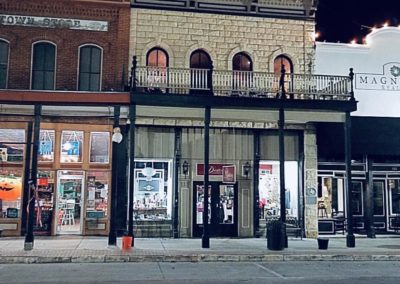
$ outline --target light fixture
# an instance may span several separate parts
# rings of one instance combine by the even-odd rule
[[[123,137],[121,133],[121,131],[120,127],[115,127],[113,130],[112,141],[118,143],[120,143],[122,141]]]
[[[189,163],[185,160],[182,165],[182,172],[185,176],[185,179],[189,171]]]
[[[248,178],[250,173],[251,167],[250,163],[248,162],[246,162],[243,166],[243,172],[246,178],[247,180]]]

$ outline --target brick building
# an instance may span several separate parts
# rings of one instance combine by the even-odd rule
[[[107,234],[109,229],[111,182],[111,138],[114,112],[112,106],[121,100],[122,93],[127,83],[130,9],[129,2],[122,0],[93,1],[89,0],[37,1],[1,0],[0,6],[0,147],[3,153],[0,162],[0,178],[4,194],[0,198],[0,227],[5,235],[17,235],[25,233],[27,220],[26,207],[28,203],[29,190],[28,181],[36,183],[35,170],[32,162],[30,140],[38,144],[37,190],[34,229],[35,234]],[[36,141],[34,128],[40,125]],[[7,195],[7,190],[16,194]]]

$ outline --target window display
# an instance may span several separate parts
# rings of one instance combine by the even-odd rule
[[[19,218],[21,213],[20,211],[21,207],[22,183],[22,170],[18,169],[0,169],[0,218]]]
[[[262,218],[275,217],[280,217],[280,169],[279,162],[275,161],[261,161],[259,169],[259,191],[261,215]],[[285,163],[285,207],[286,213],[288,217],[298,217],[298,165],[296,161],[289,161]]]
[[[22,163],[24,154],[25,133],[25,129],[0,129],[0,162]]]
[[[39,162],[53,162],[54,160],[54,147],[55,131],[53,130],[40,130],[39,154]]]
[[[108,132],[91,132],[90,135],[90,163],[109,163],[109,157],[110,137],[110,133]]]
[[[61,144],[61,152],[60,161],[63,163],[73,163],[82,162],[83,135],[83,131],[62,131]]]
[[[135,183],[134,206],[134,211],[135,219],[144,220],[163,220],[171,218],[172,190],[172,179],[170,170],[171,166],[171,162],[153,161],[147,162],[135,162]]]
[[[86,210],[86,218],[103,218],[107,216],[108,208],[108,200],[109,178],[109,172],[105,171],[89,171],[87,179],[87,187]]]

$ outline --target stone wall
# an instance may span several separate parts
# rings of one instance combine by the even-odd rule
[[[311,70],[314,53],[314,44],[312,36],[314,29],[314,21],[308,21],[248,16],[237,16],[231,15],[143,9],[132,9],[131,14],[130,49],[130,56],[137,55],[139,65],[146,65],[146,53],[152,48],[156,46],[163,48],[169,53],[169,67],[189,67],[190,54],[197,49],[204,49],[212,58],[215,70],[232,70],[232,57],[239,52],[245,52],[252,58],[254,71],[273,72],[273,59],[280,54],[284,54],[292,59],[295,73],[307,73]]]
[[[317,199],[317,187],[318,189],[317,180],[317,152],[316,135],[316,131],[312,125],[308,125],[304,133],[305,174],[305,188],[304,186],[305,194],[305,227],[306,237],[311,238],[317,238],[318,234]]]

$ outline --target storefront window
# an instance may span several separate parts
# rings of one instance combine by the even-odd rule
[[[25,129],[0,129],[0,162],[4,162],[21,163],[23,160],[24,153],[25,133]]]
[[[134,212],[135,219],[144,220],[162,220],[171,219],[172,191],[171,162],[169,161],[147,161],[139,162],[139,161],[135,163],[135,175]]]
[[[352,214],[355,215],[363,215],[363,211],[362,208],[363,207],[362,203],[363,198],[362,193],[362,182],[357,181],[353,181],[352,184],[351,196],[352,204]]]
[[[262,218],[279,217],[280,215],[280,171],[279,162],[275,161],[261,161],[259,169],[260,180],[259,183],[259,191],[261,215]],[[296,161],[289,161],[285,163],[285,208],[287,216],[288,217],[298,218],[298,166]]]
[[[108,200],[109,178],[109,172],[105,171],[89,171],[87,179],[87,186],[86,209],[86,214],[87,218],[102,218],[107,216],[108,208]]]
[[[110,137],[110,133],[108,132],[91,132],[90,137],[90,162],[93,163],[109,163],[109,151]]]
[[[53,162],[54,160],[54,145],[55,131],[53,130],[40,130],[39,154],[39,161],[42,162]]]
[[[54,200],[55,196],[54,192],[55,188],[55,173],[52,171],[38,171],[37,188],[37,195],[35,196],[36,200],[34,223],[34,230],[36,235],[50,235],[52,227],[52,221],[54,205]]]
[[[390,198],[391,206],[391,214],[400,214],[400,180],[397,180],[393,179],[389,181]]]
[[[82,162],[83,137],[83,131],[62,131],[61,144],[61,152],[60,161],[63,163],[73,163]]]
[[[384,197],[383,193],[384,191],[384,181],[374,181],[373,184],[373,193],[374,211],[374,215],[384,215]]]
[[[21,206],[22,184],[22,169],[14,169],[8,168],[6,169],[0,168],[0,218],[19,218],[21,213]]]

